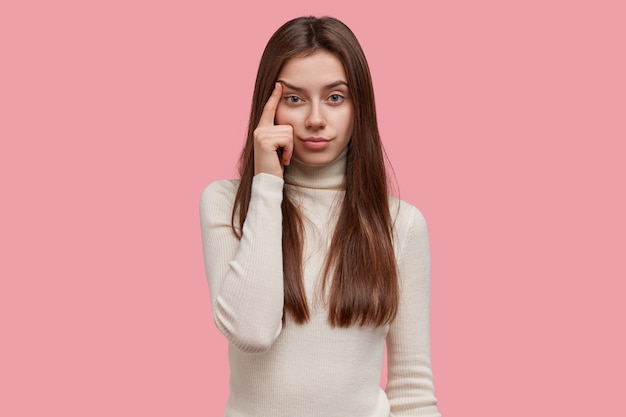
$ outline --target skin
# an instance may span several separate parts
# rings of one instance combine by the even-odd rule
[[[310,55],[289,60],[281,70],[274,90],[264,107],[259,124],[254,132],[255,174],[268,173],[283,178],[283,167],[290,164],[292,156],[307,165],[322,166],[334,161],[348,145],[352,133],[354,120],[354,109],[347,84],[347,78],[342,64],[334,55],[326,51],[319,51]]]

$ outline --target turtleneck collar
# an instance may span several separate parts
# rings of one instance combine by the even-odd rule
[[[326,165],[320,166],[310,166],[292,157],[290,165],[285,167],[284,178],[286,184],[308,188],[321,189],[343,189],[347,162],[347,147],[335,160]]]

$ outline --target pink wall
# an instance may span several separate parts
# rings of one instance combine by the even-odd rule
[[[266,40],[282,22],[302,14],[333,15],[345,21],[361,40],[373,71],[382,135],[404,199],[420,207],[429,222],[433,255],[432,344],[436,391],[444,416],[623,415],[624,331],[626,220],[626,153],[625,10],[619,1],[491,1],[407,2],[365,7],[363,2],[318,1],[307,6],[291,1],[248,2],[140,1],[87,1],[10,1],[0,7],[0,190],[2,197],[0,224],[0,416],[220,416],[227,396],[228,372],[225,341],[212,324],[200,245],[198,199],[206,183],[232,175],[245,132],[256,66]]]

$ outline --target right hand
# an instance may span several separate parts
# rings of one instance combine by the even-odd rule
[[[278,105],[282,96],[282,84],[276,83],[273,92],[264,107],[259,123],[253,133],[254,141],[254,167],[255,175],[261,173],[268,173],[283,178],[283,166],[289,165],[293,152],[293,127],[290,125],[275,125],[274,121]]]

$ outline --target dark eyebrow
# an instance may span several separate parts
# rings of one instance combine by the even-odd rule
[[[337,87],[341,85],[346,85],[344,86],[349,87],[346,81],[338,80],[323,87],[327,90],[330,89]],[[304,88],[295,86],[286,82],[283,80],[276,80],[284,86],[295,91],[300,92],[304,91]]]

